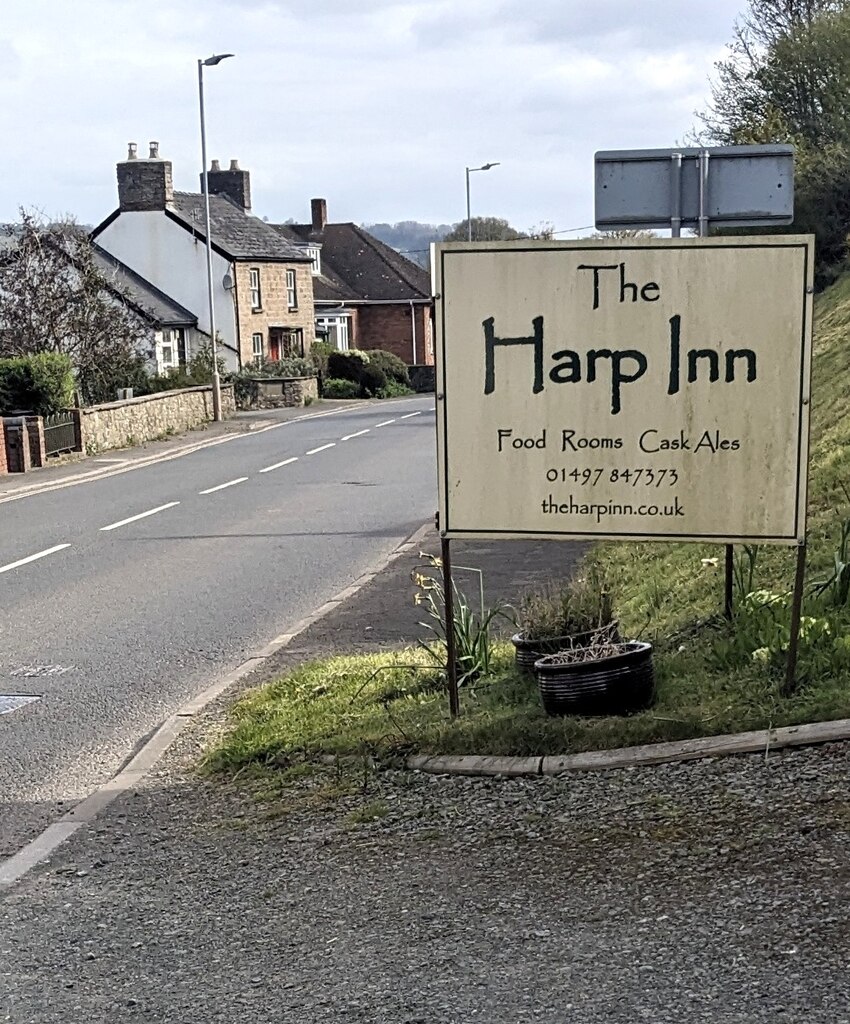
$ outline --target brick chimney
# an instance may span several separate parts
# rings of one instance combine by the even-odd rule
[[[325,199],[321,198],[315,198],[311,200],[312,230],[315,233],[322,233],[327,225],[327,204]]]
[[[172,163],[159,157],[159,143],[154,141],[150,143],[149,157],[143,158],[138,156],[136,143],[129,143],[127,159],[117,164],[119,207],[121,211],[152,211],[163,210],[167,204],[173,201]]]
[[[251,207],[250,175],[248,171],[239,169],[238,160],[232,159],[228,170],[222,170],[217,160],[212,161],[208,176],[210,195],[216,195],[225,196],[245,211],[250,211]],[[201,192],[204,187],[203,176],[201,174]]]

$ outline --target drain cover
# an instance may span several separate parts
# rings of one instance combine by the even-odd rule
[[[35,695],[0,695],[0,715],[12,712],[31,703],[39,701],[42,697]]]

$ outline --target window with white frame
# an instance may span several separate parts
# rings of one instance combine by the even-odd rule
[[[310,246],[307,250],[308,255],[312,258],[311,272],[313,276],[317,276],[321,274],[321,248],[314,246]]]
[[[252,351],[254,362],[259,363],[262,359],[264,355],[264,335],[261,333],[252,333]]]
[[[182,328],[170,329],[162,329],[157,355],[157,372],[165,373],[186,363],[185,346],[185,333]]]
[[[262,302],[260,278],[260,271],[257,267],[250,269],[250,287],[251,307],[252,311],[259,311],[262,307]]]
[[[316,316],[315,323],[316,334],[339,351],[348,351],[350,346],[350,315]]]
[[[289,310],[296,310],[298,307],[297,301],[296,280],[296,271],[293,269],[287,269],[286,274],[287,302]]]

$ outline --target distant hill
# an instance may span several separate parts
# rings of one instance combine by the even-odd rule
[[[366,224],[360,225],[367,231],[396,250],[404,254],[407,258],[425,268],[429,267],[429,247],[432,242],[440,241],[455,226],[451,224],[434,225],[411,221],[405,221],[392,224],[386,223]]]

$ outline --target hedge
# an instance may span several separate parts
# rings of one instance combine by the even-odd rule
[[[21,411],[31,412],[43,416],[73,406],[75,381],[71,360],[66,354],[46,352],[28,356],[0,359],[0,414]]]

